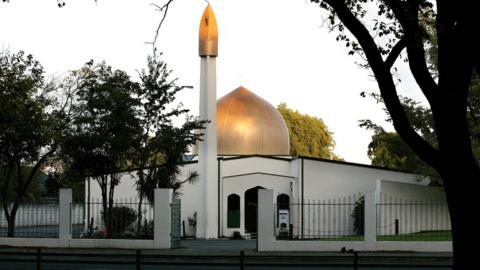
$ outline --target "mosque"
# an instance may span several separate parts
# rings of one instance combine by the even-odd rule
[[[216,59],[218,55],[218,32],[216,20],[212,8],[208,4],[200,21],[199,40],[199,55],[201,59],[200,76],[200,119],[207,119],[211,121],[204,131],[203,141],[199,142],[197,158],[181,166],[181,177],[196,169],[201,179],[195,184],[184,184],[181,190],[181,220],[186,223],[185,235],[201,238],[231,237],[236,231],[245,237],[257,232],[257,190],[262,189],[273,189],[277,203],[283,203],[288,206],[288,202],[305,202],[312,200],[347,198],[375,189],[379,180],[405,184],[425,186],[429,183],[428,179],[416,175],[367,165],[305,157],[290,156],[290,146],[288,129],[281,115],[270,103],[251,91],[241,86],[217,100],[216,93]],[[116,198],[128,198],[136,195],[131,174],[125,174],[116,188]],[[98,187],[92,187],[91,193],[99,196]]]

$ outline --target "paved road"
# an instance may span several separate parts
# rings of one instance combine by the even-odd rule
[[[137,267],[133,264],[112,264],[98,263],[92,264],[79,262],[77,263],[42,263],[42,270],[59,270],[61,269],[78,270],[133,270]],[[236,270],[240,269],[239,265],[225,264],[158,264],[152,265],[142,265],[142,270],[158,269],[163,270],[192,270],[196,269],[201,270],[206,269],[221,270]],[[327,265],[290,265],[274,265],[269,264],[265,265],[246,265],[245,270],[282,270],[284,269],[299,270],[317,269],[350,270],[354,268],[351,266]],[[363,266],[359,266],[358,270],[400,270],[404,269],[413,270],[448,270],[452,269],[451,267],[439,266]],[[37,265],[33,262],[0,262],[1,270],[35,270]]]
[[[166,250],[145,250],[141,251],[142,259],[142,269],[240,269],[240,251],[245,250],[246,270],[261,269],[273,269],[277,270],[290,269],[353,269],[352,263],[353,259],[352,254],[336,252],[327,253],[311,252],[256,252],[256,240],[231,241],[227,240],[183,240],[181,248]],[[46,249],[42,250],[42,269],[50,270],[65,269],[71,270],[108,269],[135,269],[136,251],[124,249]],[[437,269],[442,270],[451,269],[452,258],[450,253],[401,253],[359,252],[359,270],[380,270],[387,269],[398,270],[402,269],[423,270]],[[0,270],[36,269],[36,248],[20,248],[0,247]]]

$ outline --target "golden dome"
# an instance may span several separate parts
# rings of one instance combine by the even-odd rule
[[[278,111],[269,103],[260,97],[243,87],[239,87],[217,101],[217,147],[218,155],[289,155],[289,147],[290,147],[288,130],[284,120]]]
[[[204,11],[200,22],[199,35],[199,56],[218,56],[218,30],[215,16],[211,7],[209,3]]]

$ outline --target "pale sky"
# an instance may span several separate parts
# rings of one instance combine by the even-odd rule
[[[304,113],[321,118],[332,132],[336,143],[335,152],[347,161],[368,164],[367,149],[372,133],[358,127],[358,120],[368,118],[382,124],[385,116],[380,106],[370,99],[361,98],[359,92],[377,90],[377,85],[368,71],[358,67],[355,63],[359,58],[346,55],[348,51],[343,44],[335,41],[335,36],[323,23],[324,14],[321,9],[308,1],[294,0],[210,0],[219,28],[219,55],[217,59],[217,98],[221,97],[241,85],[261,96],[275,106],[284,101],[289,107]],[[144,43],[153,40],[154,33],[162,15],[149,4],[154,3],[160,5],[165,1],[121,0],[85,0],[65,0],[66,6],[59,9],[55,0],[10,0],[10,4],[0,2],[0,49],[14,51],[23,50],[34,55],[43,65],[49,74],[64,75],[70,70],[77,69],[92,58],[97,62],[104,60],[115,69],[125,70],[135,78],[136,70],[145,67],[147,55],[151,53],[151,46]],[[194,115],[198,115],[199,87],[198,29],[200,19],[207,2],[203,0],[175,0],[171,6],[165,22],[161,30],[157,45],[174,76],[179,78],[179,84],[191,85],[195,88],[179,95],[179,99]],[[399,90],[402,94],[415,98],[422,98],[404,63],[399,63],[399,75],[402,80]]]

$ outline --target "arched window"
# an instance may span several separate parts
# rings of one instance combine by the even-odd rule
[[[239,195],[235,194],[232,194],[227,197],[227,227],[230,228],[239,228],[240,226],[240,199]]]
[[[277,201],[278,209],[289,209],[290,207],[289,196],[286,194],[281,194],[277,196]]]

